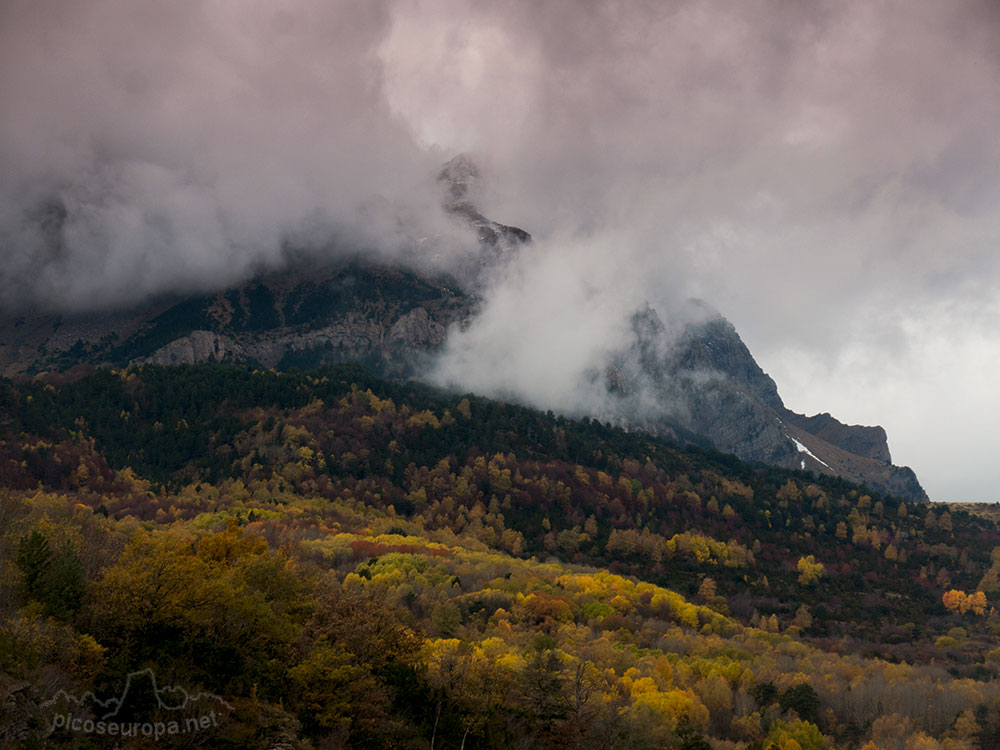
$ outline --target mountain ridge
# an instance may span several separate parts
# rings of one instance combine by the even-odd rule
[[[141,307],[84,316],[16,316],[0,320],[0,372],[8,376],[28,376],[46,371],[60,372],[82,364],[98,367],[124,367],[140,364],[176,365],[215,361],[241,362],[278,370],[357,360],[382,375],[398,378],[419,377],[440,350],[453,326],[463,327],[477,314],[481,299],[452,281],[401,268],[348,262],[266,276],[211,294],[148,303]],[[786,409],[773,380],[760,368],[730,322],[702,302],[693,302],[702,320],[671,331],[649,305],[633,316],[634,345],[612,357],[604,377],[613,411],[596,416],[684,441],[692,434],[703,436],[719,449],[753,461],[832,474],[868,484],[879,491],[913,500],[928,499],[911,470],[892,465],[883,428],[844,425],[827,414],[808,417]]]
[[[0,374],[13,377],[64,371],[80,365],[118,368],[144,364],[170,365],[225,361],[281,370],[356,361],[382,376],[406,380],[425,376],[453,330],[467,327],[480,311],[490,273],[533,245],[529,232],[486,219],[474,204],[479,171],[472,159],[457,157],[444,166],[438,178],[445,210],[478,233],[479,253],[456,265],[455,275],[432,274],[413,267],[370,262],[358,257],[323,263],[314,258],[213,292],[159,297],[137,306],[95,313],[52,315],[22,313],[0,315]],[[646,302],[631,317],[631,340],[610,356],[604,367],[605,402],[592,407],[590,416],[683,441],[695,435],[744,460],[840,476],[908,500],[929,500],[912,469],[893,466],[883,428],[845,425],[826,413],[808,417],[785,408],[774,380],[761,369],[731,322],[702,300],[687,300],[662,315]]]

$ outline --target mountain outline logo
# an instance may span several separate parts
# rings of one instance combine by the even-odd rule
[[[39,705],[41,709],[68,704],[66,711],[57,710],[51,722],[50,734],[59,730],[123,737],[142,736],[156,738],[168,735],[184,734],[219,726],[219,718],[224,712],[233,712],[233,706],[220,696],[207,691],[193,693],[178,685],[160,685],[152,667],[128,673],[120,694],[103,700],[92,690],[78,696],[61,689],[50,699]]]

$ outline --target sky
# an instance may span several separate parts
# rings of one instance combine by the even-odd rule
[[[209,288],[285,262],[288,246],[347,247],[437,264],[469,251],[470,237],[441,211],[432,175],[457,152],[473,155],[484,176],[476,198],[484,214],[532,232],[534,248],[493,280],[481,322],[449,354],[457,378],[488,391],[523,393],[527,401],[572,409],[566,385],[618,343],[625,314],[646,300],[660,309],[685,296],[703,298],[732,321],[791,409],[886,427],[895,463],[912,466],[933,500],[1000,501],[1000,403],[994,385],[1000,362],[1000,5],[990,0],[741,0],[491,0],[209,0],[182,2],[3,0],[0,13],[0,292],[9,305],[78,309],[131,302],[158,291]]]

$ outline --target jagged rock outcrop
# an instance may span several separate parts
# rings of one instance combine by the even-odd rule
[[[397,320],[388,331],[387,342],[390,346],[401,346],[405,348],[435,350],[444,343],[447,331],[446,327],[432,318],[425,308],[417,307]]]
[[[617,395],[621,408],[631,422],[653,432],[676,432],[677,427],[708,438],[719,450],[730,452],[746,460],[840,476],[870,486],[878,491],[922,502],[928,498],[910,468],[892,466],[884,428],[844,425],[826,414],[807,417],[786,409],[773,380],[761,369],[730,322],[701,302],[694,302],[673,312],[678,319],[665,324],[649,306],[633,315],[634,345],[618,355],[607,377],[609,391]]]
[[[191,364],[203,362],[216,362],[245,359],[245,355],[241,347],[229,338],[211,331],[196,330],[165,345],[146,358],[139,358],[136,362],[164,365]]]
[[[444,206],[447,211],[476,230],[481,249],[476,262],[471,268],[459,269],[459,274],[473,289],[488,269],[507,263],[513,255],[531,242],[531,235],[522,229],[493,221],[480,214],[474,199],[482,176],[478,167],[467,155],[459,155],[448,162],[437,177],[445,193]]]
[[[891,465],[891,457],[889,452],[885,430],[879,426],[870,427],[854,425],[846,425],[833,418],[828,412],[808,417],[787,411],[786,420],[808,433],[814,435],[835,446],[855,455],[867,457]]]

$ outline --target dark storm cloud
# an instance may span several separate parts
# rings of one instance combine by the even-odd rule
[[[897,459],[913,463],[933,494],[940,494],[921,463],[943,451],[909,436],[929,433],[912,406],[919,399],[951,446],[997,443],[976,403],[993,397],[966,374],[1000,365],[997,249],[1000,236],[1000,6],[990,0],[669,1],[579,0],[375,0],[140,3],[108,0],[75,3],[9,0],[0,7],[0,248],[0,291],[8,302],[88,306],[168,289],[215,285],[282,262],[284,246],[351,246],[396,255],[412,253],[415,239],[429,237],[445,258],[466,241],[440,213],[430,181],[441,163],[456,152],[472,151],[489,177],[480,196],[484,214],[529,229],[538,242],[495,282],[478,323],[454,339],[443,370],[467,385],[574,408],[570,384],[620,342],[628,315],[646,300],[658,306],[680,297],[704,297],[732,319],[793,408],[833,411],[846,420],[886,423]],[[941,393],[954,380],[970,420],[954,422]]]
[[[233,280],[258,267],[280,263],[283,244],[328,243],[337,235],[381,247],[407,239],[393,236],[399,212],[420,219],[427,234],[443,231],[430,184],[441,157],[416,148],[408,130],[391,115],[380,90],[380,67],[374,52],[391,17],[386,2],[218,2],[140,3],[111,0],[79,2],[4,2],[0,24],[0,97],[4,103],[0,136],[0,242],[4,256],[0,279],[6,302],[92,307],[173,287],[209,286]]]

